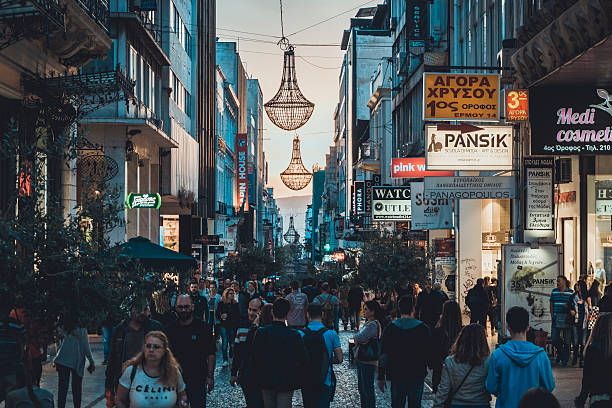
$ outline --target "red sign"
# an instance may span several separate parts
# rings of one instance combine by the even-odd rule
[[[392,158],[391,173],[392,178],[422,178],[428,176],[453,176],[455,175],[453,171],[426,171],[425,157],[414,157],[410,158]]]
[[[345,260],[345,256],[344,252],[336,252],[332,254],[332,259],[336,260],[337,261],[342,262]]]
[[[506,119],[509,121],[528,121],[528,90],[513,90],[507,92],[506,97]]]
[[[248,211],[248,206],[249,202],[248,197],[248,152],[247,133],[240,133],[236,135],[236,144],[235,148],[236,156],[237,190],[238,204],[239,208],[244,209],[244,211]]]

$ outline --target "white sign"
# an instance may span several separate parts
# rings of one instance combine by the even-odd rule
[[[551,334],[551,319],[549,302],[550,294],[556,286],[556,280],[560,273],[560,257],[558,245],[541,245],[535,249],[526,244],[502,245],[503,283],[503,305],[502,318],[503,328],[506,329],[505,314],[511,307],[518,306],[522,307],[530,312],[530,326],[535,330],[543,329]],[[504,330],[503,335],[509,335]]]
[[[235,250],[235,240],[232,238],[220,238],[219,243],[219,245],[224,247],[226,252],[230,251],[230,252]]]
[[[411,182],[412,207],[411,212],[412,217],[411,224],[411,230],[418,230],[447,229],[452,228],[452,200],[446,199],[430,199],[424,198],[424,182]]]
[[[509,199],[516,198],[515,178],[511,176],[488,176],[486,177],[460,176],[454,177],[426,177],[424,183],[425,190],[423,195],[427,198],[432,199]]]
[[[612,215],[612,180],[604,180],[596,182],[595,191],[596,189],[596,215]]]
[[[442,289],[447,293],[450,299],[455,299],[456,277],[456,257],[436,257],[434,261],[435,267],[435,283],[439,283],[442,285]]]
[[[468,124],[455,125],[440,124],[426,126],[427,141],[426,158],[426,170],[513,170],[513,126],[475,126]]]
[[[530,230],[553,230],[553,167],[528,167],[526,164],[526,182],[527,186],[526,197],[526,220],[525,229]]]
[[[372,186],[372,220],[377,221],[407,221],[411,219],[411,194],[410,187],[406,186]]]

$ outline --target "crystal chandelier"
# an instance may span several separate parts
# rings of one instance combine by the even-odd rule
[[[314,104],[305,98],[298,86],[295,68],[295,57],[293,47],[288,45],[289,49],[284,52],[284,64],[282,80],[279,89],[274,97],[264,105],[269,118],[277,126],[285,130],[295,130],[301,127],[308,121],[312,114],[314,109]]]
[[[295,230],[294,225],[294,219],[292,215],[290,218],[290,222],[289,227],[287,231],[283,236],[286,242],[291,245],[294,245],[299,243],[299,239],[300,237],[299,233]]]
[[[312,178],[312,173],[307,170],[304,166],[301,157],[300,144],[298,135],[296,135],[293,141],[293,146],[292,157],[289,166],[280,175],[283,182],[287,187],[293,190],[300,190],[306,187],[310,182]]]

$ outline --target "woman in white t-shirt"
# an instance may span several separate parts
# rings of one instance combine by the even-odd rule
[[[168,346],[168,340],[165,334],[159,331],[153,331],[146,334],[144,341],[143,351],[124,364],[124,370],[119,382],[116,400],[117,408],[171,408],[176,406],[183,407],[188,406],[184,382],[179,369],[179,365]]]

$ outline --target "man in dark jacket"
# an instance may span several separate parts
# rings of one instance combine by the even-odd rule
[[[424,386],[424,380],[427,374],[427,366],[433,368],[432,359],[433,354],[430,330],[424,323],[414,318],[415,314],[415,298],[410,295],[406,295],[399,299],[398,305],[401,318],[395,320],[385,328],[382,339],[382,353],[379,363],[378,387],[384,392],[387,380],[391,380],[391,387],[392,407],[404,407],[407,400],[409,408],[420,407]]]
[[[279,298],[274,302],[272,311],[274,320],[271,325],[258,329],[253,344],[253,361],[252,365],[253,375],[261,388],[265,407],[291,407],[291,402],[294,390],[302,388],[303,381],[301,377],[307,363],[307,353],[301,336],[297,330],[287,327],[285,321],[290,308],[290,302],[283,298]]]
[[[308,299],[308,303],[312,303],[317,295],[321,294],[320,293],[319,289],[315,286],[316,281],[312,278],[307,278],[303,280],[303,284],[301,290],[301,292],[307,295]]]
[[[488,295],[484,288],[484,279],[477,279],[475,286],[468,291],[465,301],[466,305],[470,308],[470,323],[477,323],[486,328],[486,314],[488,310],[489,302]]]
[[[359,331],[360,325],[360,319],[361,305],[364,298],[364,294],[363,289],[359,286],[355,285],[349,290],[348,297],[349,311],[349,315],[351,330]]]
[[[434,328],[439,319],[442,312],[442,307],[446,299],[441,292],[432,289],[431,284],[426,284],[423,292],[418,296],[416,309],[420,320],[427,324],[430,329]]]
[[[191,298],[192,302],[194,306],[194,316],[198,319],[208,323],[209,318],[210,314],[207,299],[203,296],[201,296],[198,281],[194,280],[190,282],[189,289],[189,294]]]

